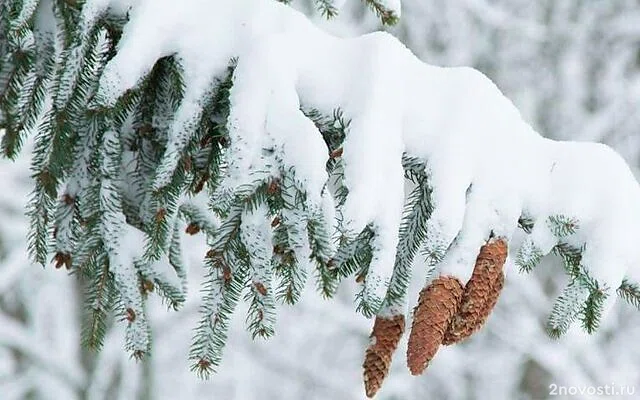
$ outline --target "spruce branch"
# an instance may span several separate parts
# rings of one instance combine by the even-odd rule
[[[8,0],[0,2],[0,127],[4,132],[1,144],[4,155],[14,158],[29,135],[35,136],[32,173],[35,183],[29,207],[30,224],[29,245],[34,259],[45,264],[53,248],[56,267],[66,266],[87,282],[88,323],[83,332],[83,341],[92,348],[100,347],[113,310],[127,325],[127,348],[138,358],[150,349],[150,337],[145,315],[146,297],[154,290],[174,309],[185,301],[187,276],[181,238],[187,225],[187,233],[204,235],[211,248],[205,260],[207,272],[201,316],[190,357],[198,374],[206,377],[220,363],[229,328],[229,320],[243,292],[250,307],[247,322],[253,336],[270,336],[274,332],[276,300],[291,304],[298,301],[312,266],[319,289],[327,298],[336,292],[341,279],[352,276],[363,286],[357,296],[358,310],[367,316],[394,313],[403,308],[415,255],[424,243],[432,208],[432,191],[425,172],[425,160],[404,154],[402,162],[406,179],[415,185],[404,205],[395,258],[384,264],[393,270],[387,292],[370,290],[372,281],[384,290],[391,271],[376,264],[379,249],[387,242],[372,223],[359,232],[351,232],[341,213],[349,192],[344,181],[351,149],[344,144],[351,122],[339,108],[327,116],[316,110],[302,110],[325,139],[328,182],[320,191],[324,178],[321,158],[318,174],[296,176],[296,161],[283,152],[299,147],[280,144],[274,115],[258,115],[255,136],[261,139],[242,147],[242,131],[227,123],[232,105],[229,99],[244,90],[238,84],[232,92],[236,62],[232,59],[225,73],[224,61],[212,67],[209,85],[196,94],[184,71],[192,71],[183,52],[119,71],[116,61],[109,68],[121,82],[103,81],[126,90],[129,69],[151,70],[123,94],[107,102],[95,93],[106,64],[129,43],[116,46],[129,17],[116,18],[86,6],[84,0],[54,0],[52,4],[57,36],[47,36],[37,27],[38,0]],[[587,332],[597,328],[607,289],[589,277],[581,265],[583,249],[564,241],[578,229],[578,219],[556,214],[544,222],[561,241],[553,250],[562,258],[572,280],[557,302],[549,322],[551,333],[559,336],[579,316]],[[396,23],[398,15],[388,8],[397,1],[364,0],[386,24]],[[543,254],[533,243],[516,260],[523,270],[531,271]],[[131,236],[144,239],[144,255],[129,255],[122,243]],[[625,281],[617,292],[638,308],[638,286]],[[301,94],[291,89],[289,105],[279,108],[277,116],[286,115],[290,104],[299,117]],[[324,16],[330,17],[339,12],[333,0],[315,0]],[[435,265],[447,249],[443,241],[427,250]],[[385,359],[385,369],[378,369],[366,392],[374,392],[389,367]],[[267,108],[279,105],[280,87],[261,86],[272,96]],[[248,154],[255,146],[256,162],[233,164],[235,157]],[[523,215],[518,223],[529,234],[533,228],[533,219]],[[339,236],[331,241],[333,212],[337,213]],[[394,42],[371,42],[376,51]],[[248,110],[256,104],[248,88]],[[350,114],[360,106],[345,102]],[[319,185],[307,189],[317,176]],[[247,166],[236,174],[233,166]],[[364,54],[380,56],[366,48]],[[209,210],[201,200],[206,196]]]
[[[315,109],[302,109],[307,117],[313,121],[316,127],[320,132],[328,148],[329,156],[326,166],[329,175],[328,186],[335,201],[338,206],[343,205],[348,194],[348,189],[344,183],[344,166],[342,158],[342,146],[351,121],[346,118],[343,111],[339,108],[334,109],[332,116],[327,116]]]
[[[585,302],[581,311],[581,320],[583,329],[590,334],[594,333],[599,327],[605,300],[609,295],[607,287],[602,287],[596,280],[591,280],[589,295]]]
[[[145,230],[153,229],[154,243],[150,244],[149,256],[158,256],[161,252],[159,247],[168,240],[169,225],[156,225],[155,215],[158,209],[167,208],[165,202],[174,202],[176,189],[180,189],[180,180],[176,179],[172,188],[157,193],[151,189],[151,183],[165,148],[169,126],[181,98],[181,89],[176,86],[173,76],[176,72],[173,57],[165,57],[157,61],[149,75],[144,79],[139,88],[130,94],[128,103],[132,103],[131,118],[133,119],[131,129],[124,137],[123,142],[134,158],[129,171],[131,179],[131,189],[125,194],[124,199],[127,206],[127,216],[130,221],[134,221]],[[125,104],[115,107],[125,119],[130,107]]]
[[[580,247],[576,247],[564,242],[560,242],[552,249],[553,253],[561,257],[563,261],[566,273],[573,279],[580,277],[583,271],[581,267],[582,255],[585,249],[585,245]]]
[[[19,37],[12,36],[10,31],[7,35],[9,45],[9,53],[4,61],[2,74],[6,76],[6,82],[4,90],[0,94],[0,110],[4,118],[3,126],[5,130],[1,143],[3,153],[7,156],[13,158],[16,154],[24,139],[25,133],[21,124],[23,113],[34,85],[35,48],[32,30],[25,29],[19,31]]]
[[[617,294],[626,301],[626,302],[640,310],[640,285],[634,282],[632,282],[627,278],[625,278],[620,286],[617,290]]]
[[[291,305],[295,304],[299,299],[307,277],[307,270],[301,267],[297,258],[297,253],[292,247],[292,242],[289,238],[289,232],[296,228],[288,224],[281,219],[274,230],[273,241],[274,244],[272,262],[275,274],[278,281],[275,297],[277,301]],[[293,235],[299,235],[297,232]]]
[[[403,220],[399,232],[399,243],[397,249],[395,263],[391,280],[385,301],[385,307],[400,308],[406,304],[406,295],[411,278],[411,267],[416,255],[426,239],[426,233],[427,222],[433,210],[431,202],[431,188],[428,184],[425,164],[420,160],[409,157],[405,155],[403,159],[403,165],[405,169],[405,175],[417,185],[410,194],[405,204]]]
[[[308,276],[310,268],[311,254],[309,238],[306,228],[308,223],[307,215],[302,209],[302,199],[299,194],[291,171],[282,171],[282,185],[277,199],[280,204],[278,215],[278,223],[275,228],[274,237],[273,259],[276,263],[278,272],[281,277],[278,293],[279,298],[289,304],[295,303],[299,298]]]
[[[372,278],[369,274],[369,268],[374,256],[374,250],[373,243],[376,234],[373,225],[369,224],[356,238],[356,247],[353,255],[342,264],[339,273],[343,276],[346,271],[352,268],[356,274],[356,281],[361,284],[361,289],[356,295],[356,311],[362,313],[365,317],[369,318],[375,315],[382,307],[384,299],[366,295],[368,290],[367,280]]]
[[[99,256],[92,256],[84,270],[86,275],[91,277],[85,286],[85,303],[87,307],[82,329],[81,340],[84,347],[94,350],[100,350],[102,347],[107,328],[107,324],[108,316],[116,299],[117,293],[113,277],[109,272],[106,256],[103,254]]]
[[[578,318],[583,310],[583,304],[590,294],[589,288],[583,279],[575,278],[564,288],[561,294],[556,300],[554,304],[546,326],[549,336],[556,339],[563,335],[569,328],[575,319]]]
[[[232,79],[235,66],[235,60],[231,60],[224,78],[216,81],[213,95],[203,108],[199,124],[192,142],[187,150],[187,155],[193,162],[192,179],[189,188],[189,192],[196,194],[200,193],[206,184],[210,194],[214,192],[218,184],[223,156],[223,151],[228,141],[228,134],[226,123],[229,113],[229,92],[232,85]]]
[[[272,235],[270,223],[268,219],[268,210],[265,203],[250,215],[243,213],[240,229],[240,239],[243,245],[242,250],[246,252],[246,256],[250,265],[248,290],[244,300],[249,302],[249,309],[246,320],[248,329],[254,338],[258,336],[263,338],[267,338],[273,335],[275,322],[275,300],[273,286],[273,272],[271,260],[272,252]]]
[[[59,201],[55,216],[55,225],[54,229],[55,243],[55,252],[69,255],[74,253],[78,223],[78,215],[75,203],[75,198],[66,192]]]
[[[339,240],[340,244],[332,262],[339,275],[343,278],[356,274],[359,279],[364,279],[370,261],[372,257],[372,241],[375,235],[372,224],[364,228],[354,239],[349,239],[350,235],[343,233]]]
[[[14,159],[22,147],[27,134],[37,128],[38,118],[44,110],[47,89],[55,68],[55,56],[53,36],[45,32],[35,32],[34,57],[27,57],[27,61],[33,64],[27,79],[21,88],[23,96],[19,97],[9,90],[3,89],[2,78],[0,78],[0,92],[5,94],[0,101],[0,108],[8,120],[4,125],[5,131],[1,145],[4,155],[9,158]],[[10,67],[11,62],[0,62],[0,77],[4,74],[4,69]],[[16,85],[11,79],[16,79],[21,75],[18,73],[8,78],[7,85]],[[12,104],[12,99],[19,101]]]
[[[159,259],[165,253],[169,246],[174,225],[179,218],[180,197],[186,186],[186,172],[184,168],[184,164],[180,164],[176,170],[170,183],[161,190],[157,191],[150,190],[146,192],[145,199],[146,204],[150,207],[149,210],[154,210],[153,215],[147,215],[148,220],[144,223],[148,228],[148,238],[145,248],[145,259],[152,261]]]
[[[204,296],[200,312],[202,317],[197,327],[193,339],[189,358],[193,361],[191,370],[196,372],[200,377],[207,378],[221,362],[222,354],[227,338],[230,317],[233,313],[245,285],[249,266],[246,259],[235,257],[237,253],[246,255],[240,242],[237,238],[237,229],[226,229],[217,243],[224,243],[223,251],[213,250],[212,256],[207,258],[206,263],[208,270],[207,276],[205,277]]]
[[[338,277],[334,269],[330,267],[329,262],[334,252],[329,235],[328,226],[321,213],[318,211],[316,212],[310,212],[307,220],[306,229],[309,237],[310,253],[310,257],[315,261],[318,272],[318,280],[321,292],[327,297],[330,297],[334,294],[338,284]]]
[[[530,237],[527,237],[518,251],[516,258],[515,263],[519,268],[520,272],[524,273],[528,273],[532,271],[538,264],[544,255],[541,249],[538,248]]]
[[[555,236],[559,238],[563,238],[571,235],[575,233],[579,228],[579,222],[577,219],[563,215],[555,215],[548,217],[547,222],[551,231]]]
[[[168,255],[169,262],[173,268],[180,283],[180,288],[179,292],[176,292],[176,296],[173,296],[166,290],[166,296],[170,301],[169,303],[171,307],[176,308],[180,306],[182,302],[181,300],[185,299],[187,291],[187,272],[183,254],[182,243],[180,234],[181,232],[180,228],[177,224],[175,224]]]
[[[184,304],[186,292],[183,284],[176,284],[175,280],[168,277],[160,273],[158,263],[151,264],[138,261],[135,266],[140,275],[137,279],[140,285],[140,290],[144,293],[152,291],[157,291],[170,309],[177,310]]]
[[[322,16],[328,19],[333,18],[338,15],[338,9],[334,5],[333,0],[315,0],[316,5],[317,9],[321,12]]]
[[[119,173],[121,161],[121,144],[118,134],[112,128],[112,122],[105,116],[102,124],[107,128],[103,135],[103,142],[101,147],[100,174],[100,194],[99,207],[101,212],[100,227],[104,242],[104,249],[107,253],[109,269],[113,274],[117,287],[122,305],[121,309],[126,313],[128,323],[126,329],[126,347],[134,357],[139,359],[149,352],[151,343],[150,330],[146,318],[142,294],[140,290],[141,282],[134,262],[126,256],[123,247],[124,238],[129,237],[128,231],[136,228],[126,225],[125,218],[121,206],[121,199],[119,191]]]
[[[534,221],[530,216],[526,215],[521,215],[521,216],[518,220],[518,224],[519,228],[523,230],[525,233],[529,234],[532,232],[534,225]]]
[[[281,214],[282,218],[279,226],[276,230],[274,237],[274,243],[273,256],[277,266],[277,269],[282,277],[279,292],[279,298],[284,300],[287,304],[294,304],[300,297],[310,271],[310,251],[308,245],[308,239],[306,233],[303,229],[304,225],[300,224],[304,217],[298,212],[290,210],[283,210]]]
[[[384,25],[395,25],[399,20],[399,16],[393,11],[386,8],[383,3],[378,0],[363,0],[369,8],[376,13],[376,14],[381,20]]]
[[[134,261],[137,270],[140,276],[141,290],[144,294],[157,289],[157,292],[171,309],[178,310],[183,304],[186,299],[187,288],[186,273],[183,257],[182,244],[180,238],[181,231],[179,221],[176,220],[167,257],[163,257],[155,262],[150,262],[143,259],[138,259]],[[175,276],[171,273],[173,269]]]
[[[575,319],[579,317],[583,328],[588,333],[593,333],[598,328],[600,321],[605,300],[609,295],[609,289],[593,278],[587,270],[579,264],[574,264],[567,268],[567,273],[570,277],[571,281],[565,288],[554,304],[547,326],[547,331],[552,338],[557,338],[566,332]],[[576,252],[575,247],[571,251]],[[568,250],[563,247],[563,251]]]
[[[217,223],[213,219],[209,210],[206,209],[194,201],[186,200],[179,207],[179,212],[182,217],[187,223],[195,225],[207,235],[207,237],[211,238],[215,236],[217,228]]]

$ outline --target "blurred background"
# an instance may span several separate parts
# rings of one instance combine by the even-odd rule
[[[204,244],[198,237],[185,237],[190,256],[190,299],[180,312],[171,312],[155,297],[148,306],[154,337],[152,357],[142,363],[131,360],[123,350],[122,324],[115,320],[100,354],[89,353],[80,346],[82,292],[77,282],[64,271],[29,264],[26,254],[27,223],[23,213],[29,189],[29,162],[25,156],[13,163],[0,159],[0,399],[175,399],[268,400],[363,399],[364,395],[361,365],[372,323],[354,311],[355,282],[344,282],[335,301],[322,300],[310,282],[298,307],[280,307],[276,336],[268,341],[253,341],[244,330],[244,309],[237,313],[219,374],[204,382],[189,371],[188,350],[197,315]],[[640,1],[632,0],[403,0],[402,19],[390,31],[425,62],[445,66],[470,65],[486,73],[519,108],[523,115],[542,135],[556,139],[598,141],[614,146],[634,169],[640,165]],[[596,334],[588,337],[575,330],[559,341],[548,338],[543,328],[553,301],[567,281],[558,260],[550,256],[530,275],[520,275],[512,264],[508,266],[506,287],[485,328],[463,344],[442,349],[422,377],[411,377],[405,363],[406,340],[400,344],[391,372],[377,398],[386,400],[417,399],[532,399],[563,398],[550,395],[550,386],[634,386],[640,399],[640,313],[620,301]],[[297,0],[293,4],[326,30],[343,37],[383,29],[376,18],[358,0],[346,0],[339,18],[325,22],[309,1]],[[423,282],[418,264],[412,299]]]

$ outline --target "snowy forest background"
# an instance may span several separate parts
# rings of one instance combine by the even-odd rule
[[[29,265],[26,253],[27,222],[22,212],[30,188],[28,151],[15,162],[0,159],[0,399],[266,399],[363,399],[361,364],[372,322],[355,313],[352,303],[354,289],[345,282],[334,301],[323,301],[310,284],[297,307],[280,307],[276,336],[267,342],[253,341],[244,330],[244,312],[237,312],[221,369],[210,381],[200,381],[189,369],[187,354],[199,303],[200,261],[205,250],[200,242],[185,237],[190,256],[190,277],[195,283],[181,312],[166,312],[166,307],[154,298],[149,311],[153,333],[153,356],[138,364],[122,350],[122,324],[114,324],[99,355],[80,348],[81,291],[65,271]],[[640,3],[636,0],[459,0],[404,0],[401,21],[390,30],[424,61],[443,66],[470,65],[487,74],[518,107],[526,119],[543,135],[557,139],[599,141],[611,145],[634,167],[640,166],[640,29]],[[593,337],[574,331],[559,340],[549,339],[543,328],[553,300],[567,281],[557,261],[551,258],[531,275],[520,275],[509,265],[505,289],[485,328],[461,346],[443,349],[423,376],[414,379],[407,373],[402,343],[390,373],[378,399],[547,399],[550,385],[623,385],[640,387],[640,327],[637,310],[620,303]],[[379,20],[358,1],[347,0],[338,18],[327,22],[302,0],[292,3],[329,31],[346,37],[380,29]]]

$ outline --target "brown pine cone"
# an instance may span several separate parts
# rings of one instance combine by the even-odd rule
[[[381,386],[389,371],[392,356],[404,331],[405,324],[404,315],[397,315],[390,318],[386,318],[377,316],[370,337],[372,341],[365,354],[365,359],[363,364],[365,389],[367,397],[373,397]]]
[[[414,310],[413,321],[408,344],[407,357],[408,366],[412,375],[418,375],[422,373],[439,348],[451,320],[456,313],[462,297],[463,287],[459,279],[453,276],[442,276],[433,280],[431,284],[420,292],[418,303]]]
[[[455,344],[467,338],[481,328],[496,304],[500,293],[504,285],[503,267],[507,256],[507,243],[504,239],[500,238],[491,241],[482,247],[477,258],[474,270],[470,279],[466,284],[459,309],[448,328],[443,341],[445,345]]]

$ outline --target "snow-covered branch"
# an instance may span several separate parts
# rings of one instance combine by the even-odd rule
[[[636,274],[640,253],[634,243],[640,235],[640,188],[627,165],[608,145],[549,140],[536,133],[516,108],[486,76],[472,68],[443,68],[424,63],[390,34],[378,32],[351,38],[334,37],[317,28],[302,14],[285,5],[269,0],[185,0],[177,10],[172,0],[88,1],[83,5],[41,2],[42,7],[11,7],[12,21],[0,21],[11,48],[7,89],[2,105],[8,131],[3,138],[4,153],[13,158],[25,136],[22,125],[37,126],[31,117],[22,122],[21,111],[44,111],[34,150],[35,189],[30,205],[32,250],[37,261],[45,263],[54,237],[56,267],[66,267],[91,280],[89,308],[94,318],[89,341],[99,347],[112,301],[127,323],[128,347],[139,357],[151,347],[144,308],[147,295],[157,288],[175,308],[184,301],[186,274],[182,254],[182,230],[191,235],[202,232],[207,239],[205,295],[192,351],[193,368],[206,375],[220,360],[231,316],[244,290],[250,305],[248,324],[254,335],[271,336],[275,323],[275,300],[296,303],[312,265],[322,294],[332,296],[341,278],[356,274],[360,288],[358,309],[368,316],[386,317],[405,312],[415,254],[420,252],[437,274],[469,280],[480,249],[489,239],[499,238],[518,254],[517,265],[528,272],[548,253],[560,255],[571,281],[553,308],[550,329],[560,334],[579,316],[588,332],[596,328],[601,314],[611,308],[622,281]],[[467,1],[464,6],[496,23],[507,18],[505,13],[480,1]],[[387,21],[400,15],[398,1],[365,2]],[[574,51],[562,61],[567,80],[580,87],[586,75],[570,73],[583,54]],[[31,17],[55,22],[37,36],[24,24]],[[35,78],[51,84],[51,102],[30,84]],[[519,252],[512,239],[519,225],[527,234]],[[188,196],[208,197],[210,211],[195,205]],[[566,113],[578,113],[573,102],[559,105]],[[34,50],[45,36],[44,57]],[[589,93],[582,91],[574,96],[585,102]],[[580,40],[587,41],[586,29],[579,31]],[[527,30],[540,35],[534,22]]]

